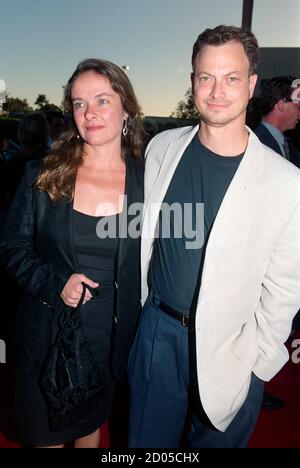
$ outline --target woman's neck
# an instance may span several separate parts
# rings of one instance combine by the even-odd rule
[[[124,161],[121,154],[121,147],[116,148],[102,147],[94,147],[86,145],[84,146],[83,167],[87,167],[91,168],[95,170],[99,169],[104,170],[116,170],[124,166]]]

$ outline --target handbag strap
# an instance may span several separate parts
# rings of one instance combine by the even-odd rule
[[[84,300],[87,288],[87,284],[83,282],[81,282],[83,288],[82,291],[79,301],[74,311],[74,313],[79,313],[80,310]]]
[[[83,289],[81,295],[81,296],[77,305],[74,312],[77,313],[80,311],[82,305],[86,294],[86,290],[88,290],[92,296],[92,298],[98,297],[99,291],[97,288],[93,288],[84,282],[81,282]]]
[[[99,291],[96,287],[96,289],[92,288],[84,282],[81,282],[83,288],[82,291],[79,301],[76,307],[74,308],[70,307],[64,308],[64,309],[60,315],[59,320],[59,328],[63,328],[67,321],[68,322],[69,322],[71,326],[74,326],[74,322],[75,320],[78,316],[84,300],[86,294],[86,290],[87,290],[91,293],[92,297],[93,298],[99,295]]]

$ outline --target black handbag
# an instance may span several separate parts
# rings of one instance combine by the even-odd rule
[[[83,328],[80,313],[87,287],[95,297],[95,291],[82,282],[83,288],[82,295],[76,308],[64,308],[59,318],[59,330],[54,343],[47,354],[40,378],[40,385],[48,406],[49,422],[50,429],[55,432],[69,429],[88,415],[96,407],[100,397],[105,394],[106,389],[104,372],[98,367],[91,352]]]

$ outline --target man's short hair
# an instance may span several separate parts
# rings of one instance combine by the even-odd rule
[[[290,99],[294,89],[293,87],[293,83],[296,78],[291,76],[279,76],[268,79],[261,80],[260,89],[261,87],[260,98],[260,106],[262,115],[265,116],[271,113],[274,109],[276,104],[281,100],[286,99]]]
[[[195,61],[202,48],[207,45],[216,46],[220,46],[230,42],[236,42],[242,45],[249,61],[250,67],[249,75],[251,76],[257,73],[257,71],[259,60],[259,48],[257,40],[255,36],[251,31],[242,29],[242,28],[231,26],[220,25],[213,29],[207,29],[199,35],[193,47],[192,62],[193,69],[194,71]]]

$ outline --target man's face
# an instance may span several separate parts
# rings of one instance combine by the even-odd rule
[[[298,103],[295,98],[295,102],[291,102],[283,100],[283,103],[281,108],[282,110],[283,131],[290,130],[294,129],[299,121],[300,119],[300,99]]]
[[[245,121],[246,111],[249,100],[252,97],[257,79],[257,75],[249,76],[249,61],[241,44],[237,42],[232,42],[219,46],[212,46],[208,45],[203,48],[196,58],[194,66],[193,85],[193,91],[196,106],[200,114],[202,121],[211,126],[216,127],[223,127],[240,121],[244,125]]]

